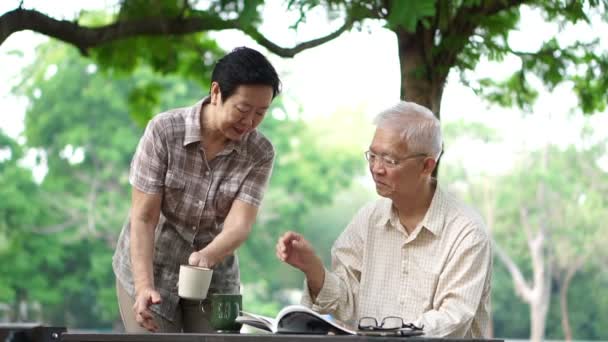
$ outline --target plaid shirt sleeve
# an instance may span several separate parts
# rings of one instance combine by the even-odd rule
[[[267,156],[255,165],[249,173],[242,184],[238,194],[236,198],[256,207],[260,207],[270,176],[271,176],[275,155],[273,150]]]
[[[162,192],[163,190],[165,175],[167,167],[167,150],[165,144],[166,140],[164,136],[165,130],[160,127],[161,121],[154,119],[150,120],[142,137],[140,140],[131,164],[129,177],[129,181],[132,186],[145,193],[154,194]]]

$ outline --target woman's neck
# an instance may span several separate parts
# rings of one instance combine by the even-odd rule
[[[211,104],[207,104],[202,106],[200,114],[200,135],[201,141],[205,147],[218,146],[218,145],[223,146],[227,142],[225,137],[219,128],[219,123],[216,119],[215,111],[213,109]]]

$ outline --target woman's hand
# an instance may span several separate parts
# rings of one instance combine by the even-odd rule
[[[213,267],[216,264],[212,262],[210,258],[205,255],[204,250],[200,250],[202,251],[197,251],[190,254],[188,261],[189,265],[202,267],[209,268]]]
[[[136,295],[135,302],[133,308],[135,314],[135,318],[139,325],[148,330],[152,332],[158,331],[158,325],[155,321],[152,313],[149,309],[150,305],[157,304],[161,304],[161,297],[159,293],[155,289],[151,288],[145,288],[139,291]]]

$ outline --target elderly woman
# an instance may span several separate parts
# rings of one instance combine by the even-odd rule
[[[214,68],[209,96],[190,107],[175,109],[156,115],[149,123],[140,141],[132,161],[129,180],[132,186],[132,200],[130,214],[121,232],[113,260],[120,313],[127,332],[209,332],[209,310],[201,310],[199,302],[178,298],[177,285],[180,263],[214,268],[209,293],[239,293],[240,283],[238,259],[233,253],[246,239],[252,228],[273,166],[274,150],[269,140],[255,129],[263,120],[273,98],[280,92],[280,81],[274,68],[262,54],[250,48],[238,48],[219,60]],[[210,305],[205,301],[202,306],[207,309]]]

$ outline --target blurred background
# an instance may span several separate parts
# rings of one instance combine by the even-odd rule
[[[260,128],[272,141],[278,153],[272,178],[253,233],[239,251],[245,311],[273,316],[285,305],[299,302],[303,282],[302,274],[277,261],[273,251],[277,237],[288,229],[303,233],[328,263],[331,245],[361,205],[377,198],[363,154],[372,139],[374,115],[402,98],[425,104],[441,117],[445,147],[438,174],[439,182],[483,214],[495,243],[492,306],[494,336],[509,339],[608,340],[608,154],[608,95],[608,1],[570,1],[380,1],[296,0],[210,1],[43,1],[0,2],[0,187],[0,322],[41,322],[80,330],[121,331],[110,258],[129,207],[130,190],[127,178],[130,160],[147,121],[157,112],[193,104],[208,93],[210,71],[216,59],[237,46],[252,46],[266,54],[282,77],[283,89]],[[175,17],[199,20],[203,28],[187,34],[170,32],[116,38],[106,42],[81,42],[49,29],[51,20],[63,20],[83,28],[142,19]],[[38,32],[16,29],[15,20]]]

